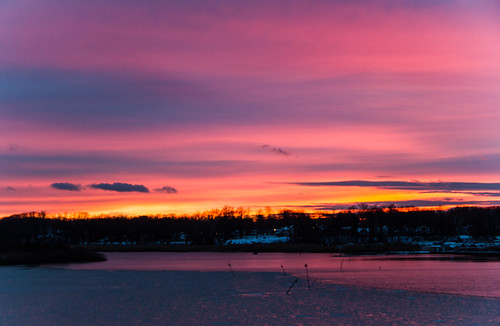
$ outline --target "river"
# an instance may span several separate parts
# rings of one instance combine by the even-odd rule
[[[106,254],[108,261],[104,262],[66,265],[58,267],[80,270],[116,270],[161,271],[244,272],[276,272],[290,274],[304,279],[308,277],[314,281],[318,281],[367,287],[433,293],[440,293],[500,298],[500,262],[478,260],[473,257],[450,255],[401,255],[379,256],[337,257],[328,254],[318,253],[293,254],[289,253],[233,253],[199,252],[180,253],[158,252],[130,253],[111,252]]]

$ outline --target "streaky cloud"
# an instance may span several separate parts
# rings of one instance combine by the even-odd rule
[[[448,193],[453,194],[464,194],[476,196],[491,197],[500,197],[500,192],[477,191],[476,191],[451,191]],[[426,193],[441,193],[443,192],[438,190],[436,191],[426,191]]]
[[[15,144],[10,144],[8,148],[8,149],[10,152],[14,152],[19,151],[21,147],[19,145]]]
[[[102,175],[112,175],[118,169],[136,175],[146,172],[152,175],[160,175],[170,174],[187,177],[196,177],[236,175],[250,169],[257,171],[262,168],[262,163],[239,159],[222,159],[216,160],[208,158],[179,160],[171,159],[161,159],[150,156],[139,156],[130,151],[125,155],[118,156],[106,153],[83,151],[81,153],[53,155],[47,154],[13,155],[4,155],[0,153],[0,171],[6,171],[11,174],[32,177],[41,175],[53,179],[88,178],[98,173]]]
[[[260,147],[263,149],[265,149],[273,153],[274,153],[287,156],[292,154],[290,152],[279,147],[272,146],[267,144],[265,144]]]
[[[5,189],[5,190],[10,191],[16,191],[16,189],[10,186],[7,186]]]
[[[178,189],[168,186],[163,186],[165,187],[155,189],[156,192],[168,193],[171,194],[179,192],[176,190]]]
[[[95,189],[111,191],[120,192],[136,192],[149,193],[149,189],[143,185],[136,185],[125,183],[100,183],[98,184],[92,184],[91,183],[90,188]]]
[[[500,201],[495,200],[491,201],[466,201],[458,200],[445,199],[441,200],[417,200],[395,201],[385,201],[363,202],[341,203],[324,203],[301,206],[300,207],[319,211],[324,210],[345,210],[364,206],[373,207],[375,206],[380,207],[388,207],[392,205],[399,208],[422,207],[456,206],[495,206],[500,205]]]
[[[461,193],[470,194],[476,196],[482,196],[489,197],[487,196],[496,197],[500,197],[500,193],[492,192],[463,192]]]
[[[65,182],[61,182],[63,183],[55,183],[51,184],[51,187],[55,189],[61,190],[72,191],[79,191],[81,190],[81,186],[76,184]]]
[[[316,182],[301,182],[289,183],[292,184],[306,186],[313,186],[317,187],[326,186],[341,186],[369,187],[385,189],[400,190],[429,191],[440,191],[444,192],[463,191],[479,191],[483,190],[500,191],[500,183],[461,182],[422,182],[414,181],[416,182],[398,181],[376,181],[354,180],[348,181]]]

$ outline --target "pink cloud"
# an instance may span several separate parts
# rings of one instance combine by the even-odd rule
[[[299,3],[285,6],[281,4],[251,5],[226,4],[210,10],[202,11],[193,6],[159,4],[155,7],[107,3],[54,3],[20,2],[4,11],[0,39],[10,51],[3,56],[3,60],[16,65],[50,65],[72,69],[125,69],[143,71],[219,76],[256,76],[292,78],[296,76],[323,77],[340,73],[366,71],[470,71],[498,69],[494,61],[500,50],[498,33],[499,24],[494,14],[467,14],[468,7],[448,6],[417,10],[400,6],[390,9],[373,5],[316,3],[312,6]]]
[[[496,181],[500,133],[498,108],[500,40],[500,10],[494,2],[438,4],[388,1],[381,4],[357,2],[221,2],[192,5],[181,2],[43,2],[5,1],[0,11],[0,113],[0,152],[6,173],[3,186],[17,189],[1,193],[4,213],[21,209],[88,210],[118,210],[126,204],[130,212],[149,206],[153,210],[184,209],[188,207],[209,208],[226,205],[282,205],[290,203],[332,202],[332,196],[349,203],[361,200],[389,200],[388,195],[365,191],[344,193],[318,189],[299,195],[302,190],[278,182],[333,179],[371,179],[380,174],[407,180],[415,178],[481,182]],[[47,186],[62,180],[82,185],[121,182],[161,189],[167,184],[183,190],[165,202],[161,193],[125,195],[59,192]],[[411,194],[389,194],[408,201]],[[267,143],[271,152],[257,149]],[[269,155],[280,151],[291,155]]]

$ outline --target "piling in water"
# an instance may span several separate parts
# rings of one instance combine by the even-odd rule
[[[228,266],[230,270],[233,277],[235,277],[235,274],[230,263],[228,263]]]
[[[295,279],[295,280],[290,286],[286,292],[286,294],[290,294],[289,293],[292,288],[298,281],[298,279]]]
[[[304,266],[306,271],[306,277],[307,281],[308,289],[310,289],[310,285],[308,273],[308,266],[307,262]]]

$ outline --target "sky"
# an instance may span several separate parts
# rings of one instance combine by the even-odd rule
[[[29,211],[102,213],[109,214],[188,214],[226,206],[262,209],[336,210],[359,204],[409,206],[500,205],[500,3],[496,1],[346,1],[202,1],[118,0],[102,1],[6,0],[0,1],[0,216]]]

